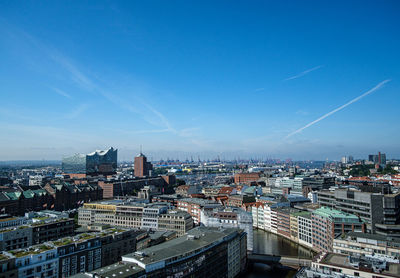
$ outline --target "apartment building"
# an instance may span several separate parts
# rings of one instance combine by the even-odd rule
[[[216,202],[204,199],[194,198],[186,198],[178,200],[177,207],[177,209],[184,211],[185,211],[191,215],[195,224],[200,224],[201,220],[201,213],[202,209],[207,210],[212,210],[215,208],[222,207],[222,205]]]
[[[57,239],[61,237],[73,235],[74,233],[74,219],[60,219],[44,217],[39,220],[34,222],[30,222],[22,226],[18,226],[0,229],[0,251],[7,251],[20,248],[24,248],[51,240]]]
[[[7,272],[13,271],[17,273],[16,277],[47,277],[62,278],[71,276],[81,272],[91,271],[109,263],[114,263],[120,259],[123,255],[136,250],[136,240],[143,232],[119,228],[111,228],[98,233],[86,233],[71,237],[65,237],[54,241],[32,246],[28,248],[7,251],[0,254],[0,265],[4,265],[8,266]],[[13,266],[7,264],[13,260]]]

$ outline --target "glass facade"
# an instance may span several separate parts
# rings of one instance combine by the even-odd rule
[[[86,155],[80,154],[76,154],[70,157],[66,157],[62,159],[62,169],[63,173],[71,173],[94,174],[111,174],[116,172],[117,166],[117,149],[109,148],[108,150],[100,151],[96,151],[92,153]]]
[[[86,173],[86,155],[80,154],[75,154],[75,155],[68,157],[64,157],[62,160],[62,169],[63,173],[78,173],[82,174]]]
[[[87,155],[86,158],[86,173],[88,174],[92,174],[101,173],[106,174],[115,173],[117,168],[117,149],[109,148],[111,149],[109,149],[105,151],[96,151]]]

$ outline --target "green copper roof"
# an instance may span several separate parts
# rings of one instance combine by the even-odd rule
[[[313,213],[321,216],[326,218],[337,219],[346,219],[346,221],[353,220],[356,222],[359,222],[359,218],[355,215],[353,214],[345,213],[341,211],[334,209],[326,207],[322,207],[320,208],[315,210]]]
[[[31,190],[27,190],[23,192],[24,197],[27,198],[33,198],[35,195],[33,191]]]
[[[12,200],[18,200],[20,198],[21,194],[21,192],[6,192],[5,194]]]

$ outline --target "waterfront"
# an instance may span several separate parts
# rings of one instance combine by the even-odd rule
[[[253,253],[262,254],[266,254],[286,256],[296,256],[302,258],[312,258],[313,254],[310,250],[300,245],[285,238],[272,233],[267,232],[262,230],[254,229],[253,232]]]
[[[297,256],[301,258],[312,258],[313,252],[306,248],[287,239],[277,235],[261,230],[254,229],[253,239],[254,247],[253,253],[264,254],[268,254],[286,256]],[[277,268],[271,269],[269,266],[261,264],[255,264],[254,266],[245,277],[248,278],[261,278],[284,277],[293,277],[295,274],[297,272],[289,269],[281,269]]]

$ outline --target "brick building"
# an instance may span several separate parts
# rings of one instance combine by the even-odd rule
[[[147,162],[147,158],[144,154],[140,153],[139,155],[134,158],[134,175],[137,177],[145,177],[150,176],[151,172],[150,172],[153,168],[151,163],[149,162]]]
[[[243,183],[245,184],[249,184],[249,185],[258,181],[260,177],[260,173],[238,173],[234,175],[234,182],[237,184]]]

